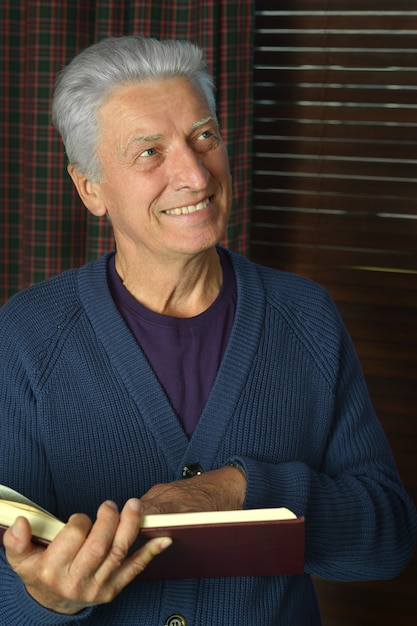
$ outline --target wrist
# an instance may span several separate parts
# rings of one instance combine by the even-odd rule
[[[238,463],[240,462],[230,462],[226,464],[226,467],[232,467],[238,470],[246,480],[247,478],[246,472],[242,464]]]

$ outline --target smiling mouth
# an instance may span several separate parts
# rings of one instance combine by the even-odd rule
[[[171,209],[164,212],[168,215],[184,215],[194,213],[205,209],[208,205],[211,199],[207,198],[206,199],[194,205],[184,206],[185,207]]]

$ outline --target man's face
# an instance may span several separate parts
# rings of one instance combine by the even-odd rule
[[[98,152],[102,175],[101,182],[94,185],[100,208],[95,214],[107,214],[112,223],[118,251],[128,259],[147,254],[166,262],[182,255],[193,255],[214,246],[224,234],[231,207],[231,179],[227,154],[217,126],[203,93],[184,78],[178,77],[117,87],[99,110],[100,134]]]

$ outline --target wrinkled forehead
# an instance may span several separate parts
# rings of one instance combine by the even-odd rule
[[[211,110],[210,105],[202,89],[183,77],[171,77],[162,79],[122,84],[114,88],[99,108],[97,117],[100,129],[100,139],[119,132],[123,134],[132,132],[143,138],[155,138],[159,135],[169,133],[170,129],[176,127],[181,128],[181,132],[191,132],[210,122],[217,125],[217,121]]]
[[[168,94],[178,91],[187,92],[187,99],[194,99],[202,106],[206,107],[215,118],[216,114],[209,99],[200,84],[196,81],[184,76],[165,76],[167,77],[149,78],[127,82],[122,82],[112,87],[104,96],[98,108],[99,112],[111,102],[118,101],[132,102],[133,99],[138,103],[145,101],[156,94],[156,99],[159,99],[161,104],[168,98]]]

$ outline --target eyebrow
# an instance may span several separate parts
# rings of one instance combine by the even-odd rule
[[[126,156],[132,145],[139,142],[153,142],[157,141],[162,138],[163,134],[153,134],[155,135],[133,137],[128,143],[123,153],[123,156]]]
[[[123,157],[127,154],[132,145],[136,143],[143,142],[154,142],[160,140],[164,136],[161,134],[154,134],[147,136],[140,136],[134,137],[129,141],[127,146],[123,153]],[[191,127],[191,132],[211,122],[215,122],[217,124],[216,118],[212,116],[209,116],[195,122]]]
[[[216,118],[212,116],[208,116],[208,117],[202,119],[196,122],[192,125],[191,130],[194,130],[199,128],[210,122],[215,122],[217,125],[217,121]]]

